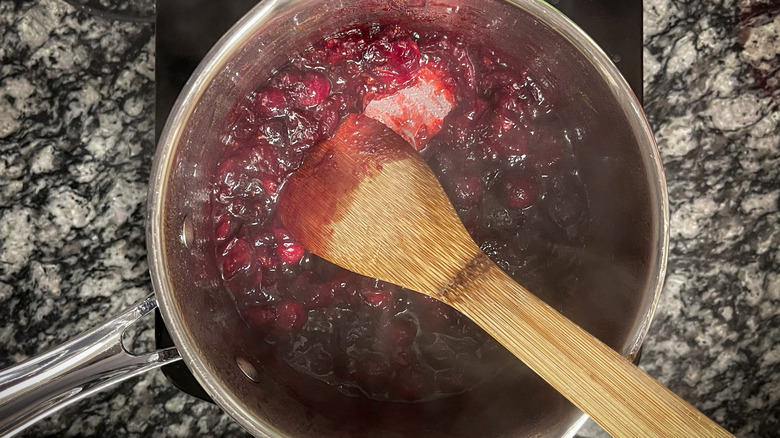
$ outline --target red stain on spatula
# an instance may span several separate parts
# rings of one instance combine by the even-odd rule
[[[451,86],[443,79],[443,73],[427,65],[423,65],[410,85],[392,94],[375,98],[367,103],[363,114],[384,124],[405,139],[418,150],[422,149],[430,138],[435,135],[441,130],[444,119],[453,108],[455,98]]]

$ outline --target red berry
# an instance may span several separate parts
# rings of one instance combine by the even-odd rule
[[[305,325],[307,318],[306,312],[302,304],[296,301],[289,299],[283,301],[277,306],[276,311],[277,316],[275,322],[276,327],[282,331],[291,332],[297,332]]]
[[[366,41],[362,36],[356,35],[347,35],[347,36],[328,39],[324,43],[324,49],[326,53],[326,61],[331,64],[335,64],[345,60],[357,60],[361,55],[366,45]]]
[[[396,316],[390,320],[386,327],[386,335],[388,340],[394,345],[402,347],[408,346],[412,344],[417,333],[417,326],[413,321],[399,316]]]
[[[323,74],[316,72],[306,72],[299,82],[291,86],[290,94],[293,100],[299,105],[303,107],[309,107],[317,105],[324,101],[328,97],[330,90],[330,81]]]
[[[303,256],[305,251],[304,247],[300,243],[294,242],[285,242],[278,246],[277,249],[279,256],[280,260],[284,263],[291,264],[296,263],[301,260]]]
[[[235,218],[226,215],[220,219],[217,223],[215,227],[215,237],[218,242],[226,240],[230,238],[234,235],[237,230],[238,226],[236,222]]]
[[[281,227],[274,228],[274,236],[276,241],[278,258],[284,263],[290,264],[299,262],[304,255],[305,249],[301,244],[294,240],[287,230]]]
[[[527,174],[523,173],[515,173],[505,178],[504,187],[503,185],[506,206],[516,209],[523,209],[528,207],[533,203],[537,196],[538,192],[538,186],[534,178]]]
[[[250,109],[251,103],[244,99],[242,99],[233,107],[228,115],[228,124],[231,135],[240,139],[250,138],[255,131],[256,116],[252,109]]]
[[[287,125],[289,142],[292,147],[286,152],[299,152],[307,149],[320,139],[319,125],[312,115],[302,110],[290,110],[288,113],[288,121]]]
[[[474,207],[481,202],[483,193],[482,184],[479,178],[473,174],[456,174],[450,177],[448,185],[451,189],[453,197],[452,201],[455,206],[459,208],[466,209]]]
[[[286,93],[276,87],[268,86],[258,91],[254,97],[254,108],[258,115],[266,118],[279,116],[284,114],[289,105]]]
[[[392,307],[393,296],[391,292],[387,290],[371,288],[373,289],[360,290],[360,294],[365,302],[371,307],[383,309],[388,309]]]
[[[222,253],[222,270],[223,278],[227,280],[231,279],[237,275],[240,271],[248,270],[254,257],[252,246],[243,239],[235,239],[227,245]]]
[[[364,59],[368,62],[377,78],[390,85],[401,85],[412,79],[419,68],[421,59],[419,48],[415,42],[407,35],[398,36],[394,33],[389,33],[371,43],[364,54]]]

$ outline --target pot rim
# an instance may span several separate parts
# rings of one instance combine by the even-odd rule
[[[223,389],[217,378],[197,352],[176,306],[167,274],[163,228],[163,207],[169,178],[174,168],[174,150],[197,103],[208,87],[246,40],[250,38],[278,12],[291,4],[312,0],[264,0],[254,7],[220,38],[196,68],[176,100],[162,131],[153,160],[148,195],[146,231],[149,263],[152,283],[164,321],[187,366],[214,401],[236,421],[257,437],[280,437],[284,436],[272,426],[258,418],[245,406]],[[526,11],[560,33],[587,58],[613,91],[637,136],[651,188],[652,201],[662,217],[653,219],[658,235],[658,246],[650,272],[653,276],[648,284],[652,289],[652,300],[632,338],[627,340],[628,354],[633,360],[647,334],[660,298],[666,269],[669,240],[669,212],[667,188],[659,150],[648,121],[636,96],[607,55],[586,33],[566,16],[545,2],[536,0],[497,0],[506,2]],[[564,436],[573,436],[588,418],[584,413],[568,430]]]

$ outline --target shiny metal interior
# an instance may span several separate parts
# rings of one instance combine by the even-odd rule
[[[416,1],[386,0],[271,0],[262,2],[225,35],[199,66],[176,103],[160,139],[154,165],[150,191],[148,233],[152,278],[164,319],[186,363],[214,400],[229,414],[256,436],[562,436],[570,433],[582,414],[537,378],[520,371],[520,380],[502,373],[467,397],[458,397],[445,403],[389,404],[348,399],[320,384],[270,376],[230,298],[224,291],[214,259],[209,206],[209,182],[220,150],[219,129],[235,97],[249,93],[251,87],[311,41],[349,26],[369,22],[407,22],[410,26],[442,28],[456,31],[478,43],[494,45],[506,53],[533,53],[540,62],[528,67],[540,75],[551,75],[569,90],[560,115],[573,124],[587,127],[587,142],[577,149],[594,216],[587,254],[591,288],[551,304],[627,357],[637,352],[652,317],[663,280],[668,238],[668,212],[665,183],[656,145],[638,102],[615,68],[594,43],[562,15],[542,2],[528,0],[468,2],[461,0]],[[309,396],[332,407],[332,412],[317,411],[300,402]]]

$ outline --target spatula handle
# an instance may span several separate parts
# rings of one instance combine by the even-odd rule
[[[591,417],[614,437],[732,437],[729,433],[606,345],[592,336],[516,283],[495,264],[491,263],[458,291],[451,292],[446,301],[477,323],[562,394]]]

